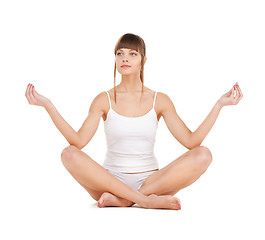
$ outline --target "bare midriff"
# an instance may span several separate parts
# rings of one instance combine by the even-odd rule
[[[134,173],[124,173],[127,174],[132,174],[145,173],[143,172],[138,172]],[[146,171],[144,172],[156,171],[160,170],[158,169],[153,169],[155,170]]]

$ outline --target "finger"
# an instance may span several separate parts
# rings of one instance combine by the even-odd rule
[[[27,99],[30,104],[31,104],[31,99],[29,94],[30,90],[30,82],[27,87],[26,94],[25,94]]]
[[[236,91],[235,104],[234,102],[235,105],[238,104],[240,98],[240,94],[237,88],[236,87]]]
[[[238,98],[242,97],[241,96],[240,92],[239,91],[238,86],[236,86],[236,89]]]
[[[237,95],[236,90],[237,89],[233,88],[233,95],[232,93],[233,97],[231,97],[231,103],[234,105],[238,104],[237,103]]]
[[[34,86],[33,85],[32,92],[32,93],[35,99],[37,93]]]
[[[236,89],[237,93],[236,102],[235,104],[238,104],[239,100],[240,101],[242,97],[241,93],[239,89],[239,87],[237,84]]]
[[[240,99],[242,99],[243,95],[242,91],[239,86],[237,87],[240,93]]]
[[[27,92],[29,87],[29,84],[28,84],[26,89],[25,96],[27,96]]]
[[[29,85],[28,83],[25,93],[26,98],[27,97],[27,93],[29,86]]]
[[[32,104],[34,100],[34,96],[32,94],[32,84],[30,84],[29,93],[29,97],[31,101]]]
[[[234,88],[233,86],[232,95],[231,94],[232,98],[235,98],[235,92],[236,94],[235,90],[235,86]]]
[[[28,95],[29,94],[30,84],[30,82],[27,86],[25,95]]]
[[[237,86],[235,86],[235,90],[236,94],[235,98],[238,99],[240,96]]]

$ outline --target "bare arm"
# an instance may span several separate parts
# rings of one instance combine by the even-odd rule
[[[175,138],[177,140],[185,147],[189,149],[189,150],[192,149],[191,138],[192,133],[191,130],[190,130],[179,116],[176,111],[175,107],[169,96],[166,94],[160,92],[157,96],[157,104],[158,102],[161,110],[161,113],[168,128],[171,133]]]
[[[222,108],[223,107],[229,105],[237,105],[242,98],[243,94],[237,82],[230,91],[223,95],[221,97],[216,103],[209,114],[208,115],[201,125],[192,133],[191,138],[192,145],[195,147],[200,145],[211,129],[215,122]]]
[[[64,120],[55,107],[51,102],[45,105],[45,108],[49,114],[53,121],[56,126],[70,144],[75,146],[80,149],[84,148],[88,144],[95,134],[98,128],[101,116],[104,114],[103,107],[104,109],[104,100],[106,100],[106,93],[102,92],[95,97],[92,102],[89,109],[88,115],[81,127],[77,132]]]
[[[157,96],[157,101],[159,104],[161,109],[161,113],[169,130],[176,139],[184,146],[190,150],[191,149],[201,144],[213,126],[223,106],[230,105],[236,105],[243,98],[243,94],[239,86],[236,84],[230,91],[225,94],[218,100],[214,106],[211,111],[201,125],[193,132],[188,128],[176,112],[174,105],[170,98],[165,94],[160,92]]]
[[[74,129],[64,120],[50,100],[46,97],[38,93],[35,89],[34,85],[29,83],[27,87],[25,95],[29,103],[29,104],[44,107],[52,119],[52,120],[56,126],[70,144],[70,145],[74,145],[78,147],[80,143],[78,135]]]
[[[200,145],[203,141],[213,126],[222,108],[222,106],[218,100],[206,118],[202,123],[191,135],[191,142],[192,148],[193,148]]]
[[[98,127],[101,117],[104,113],[104,103],[107,99],[106,93],[102,92],[96,96],[91,104],[88,115],[78,132],[75,131],[63,118],[49,99],[42,95],[38,93],[33,85],[29,83],[27,87],[25,95],[29,103],[29,104],[44,107],[50,116],[52,120],[58,129],[63,135],[69,143],[71,145],[73,145],[80,149],[81,149],[91,140],[95,133]]]
[[[69,143],[71,145],[73,145],[79,148],[80,146],[80,139],[77,133],[64,119],[60,114],[52,103],[53,102],[49,102],[49,103],[45,105],[45,108],[55,125],[62,134],[66,139]]]
[[[80,139],[79,149],[81,149],[87,145],[91,140],[96,132],[98,128],[99,124],[101,118],[104,113],[103,109],[107,100],[106,92],[102,92],[95,97],[91,104],[87,118],[86,118],[81,127],[78,131],[78,135]]]

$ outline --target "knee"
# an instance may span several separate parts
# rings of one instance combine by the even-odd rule
[[[210,164],[211,164],[212,160],[212,154],[208,147],[202,146],[200,146],[196,148],[196,155],[195,159],[196,163],[195,165],[201,169],[207,169]]]
[[[62,152],[61,153],[61,160],[64,161],[68,161],[69,159],[73,159],[74,154],[76,153],[77,148],[74,146],[72,145],[67,146],[69,147],[64,148]]]

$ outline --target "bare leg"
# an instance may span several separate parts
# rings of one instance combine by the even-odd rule
[[[154,199],[149,197],[145,195],[140,192],[133,189],[112,175],[104,168],[99,164],[92,159],[86,154],[74,146],[71,145],[64,149],[61,155],[62,161],[64,165],[71,175],[83,186],[89,189],[100,192],[109,192],[116,196],[130,201],[136,203],[145,208],[159,208],[176,209],[177,206],[176,199],[172,197],[159,202]]]
[[[141,187],[141,188],[137,190],[147,196],[153,194],[160,195],[170,195],[174,196],[177,192],[193,183],[206,171],[212,160],[212,155],[208,148],[200,146],[190,150],[182,155],[178,158],[163,168],[149,176]],[[103,206],[131,206],[135,204],[135,203],[129,200],[120,198],[109,193],[103,193],[99,201],[101,203],[103,200]]]

